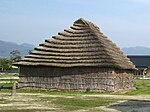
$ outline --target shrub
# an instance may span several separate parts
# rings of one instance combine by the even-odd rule
[[[87,87],[86,90],[86,92],[90,92],[91,89],[89,88],[91,87]]]

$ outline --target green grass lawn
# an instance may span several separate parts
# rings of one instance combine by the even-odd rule
[[[103,98],[91,97],[86,99],[86,98],[77,97],[73,98],[65,98],[61,97],[59,98],[55,98],[50,102],[52,103],[59,106],[59,107],[63,107],[63,110],[68,111],[83,109],[92,108],[103,106],[105,106],[118,101],[119,100],[113,99]],[[47,102],[47,100],[49,101],[53,98],[46,97],[48,98],[44,98]],[[43,101],[43,98],[42,99]]]
[[[82,110],[87,110],[87,112],[94,111],[94,112],[98,111],[103,112],[105,111],[98,109],[96,109],[96,107],[105,106],[116,102],[120,100],[116,99],[106,98],[92,97],[86,96],[88,97],[84,97],[81,95],[60,95],[62,96],[56,95],[50,95],[38,94],[40,95],[32,94],[33,95],[27,94],[22,94],[15,97],[8,96],[4,95],[0,95],[0,112],[46,112],[44,111],[51,112],[49,111],[56,112],[66,112]],[[13,105],[9,105],[12,104],[13,102]]]
[[[9,73],[5,73],[7,74],[2,74],[1,73],[0,78],[9,77],[17,77],[17,75],[13,75]]]
[[[125,94],[130,95],[136,95],[145,94],[149,94],[150,96],[150,80],[144,80],[136,79],[134,82],[134,86],[136,89],[128,92]]]

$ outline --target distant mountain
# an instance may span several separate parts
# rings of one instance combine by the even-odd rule
[[[21,46],[29,48],[34,48],[35,46],[31,44],[25,43],[24,43],[19,46]]]
[[[122,51],[127,55],[150,55],[150,48],[146,47],[138,46],[137,47],[133,47],[123,48]]]
[[[0,57],[4,57],[9,58],[10,56],[10,52],[14,50],[16,50],[20,51],[22,57],[23,56],[24,56],[28,54],[29,50],[33,50],[35,46],[27,43],[24,43],[20,45],[16,44],[17,43],[2,41],[0,39]]]

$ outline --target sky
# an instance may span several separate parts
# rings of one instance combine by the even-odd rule
[[[126,47],[142,46],[146,47],[150,47],[150,0],[0,0],[0,40],[14,42],[19,44],[24,43],[34,44],[36,46],[39,44],[44,42],[44,40],[50,38],[63,30],[72,26],[73,22],[81,17],[96,24],[104,34],[121,48]]]

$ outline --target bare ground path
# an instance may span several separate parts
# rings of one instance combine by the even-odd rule
[[[64,110],[63,110],[61,106],[51,103],[52,100],[56,100],[54,99],[57,98],[77,98],[81,99],[96,98],[104,98],[113,99],[117,99],[118,101],[117,103],[109,104],[111,105],[97,107],[84,109],[75,110],[70,110],[68,111],[75,112],[150,112],[150,95],[136,95],[132,96],[122,95],[103,95],[99,94],[91,95],[83,94],[79,94],[71,95],[73,94],[67,95],[54,95],[44,94],[36,93],[38,94],[32,93],[19,93],[15,96],[10,96],[10,94],[6,93],[0,93],[0,112],[3,112],[4,110],[7,112],[6,110],[17,109],[33,109],[34,111],[35,112],[68,112]],[[51,100],[47,100],[47,98],[50,98]],[[45,100],[41,101],[41,98]],[[29,110],[28,112],[30,112]]]

